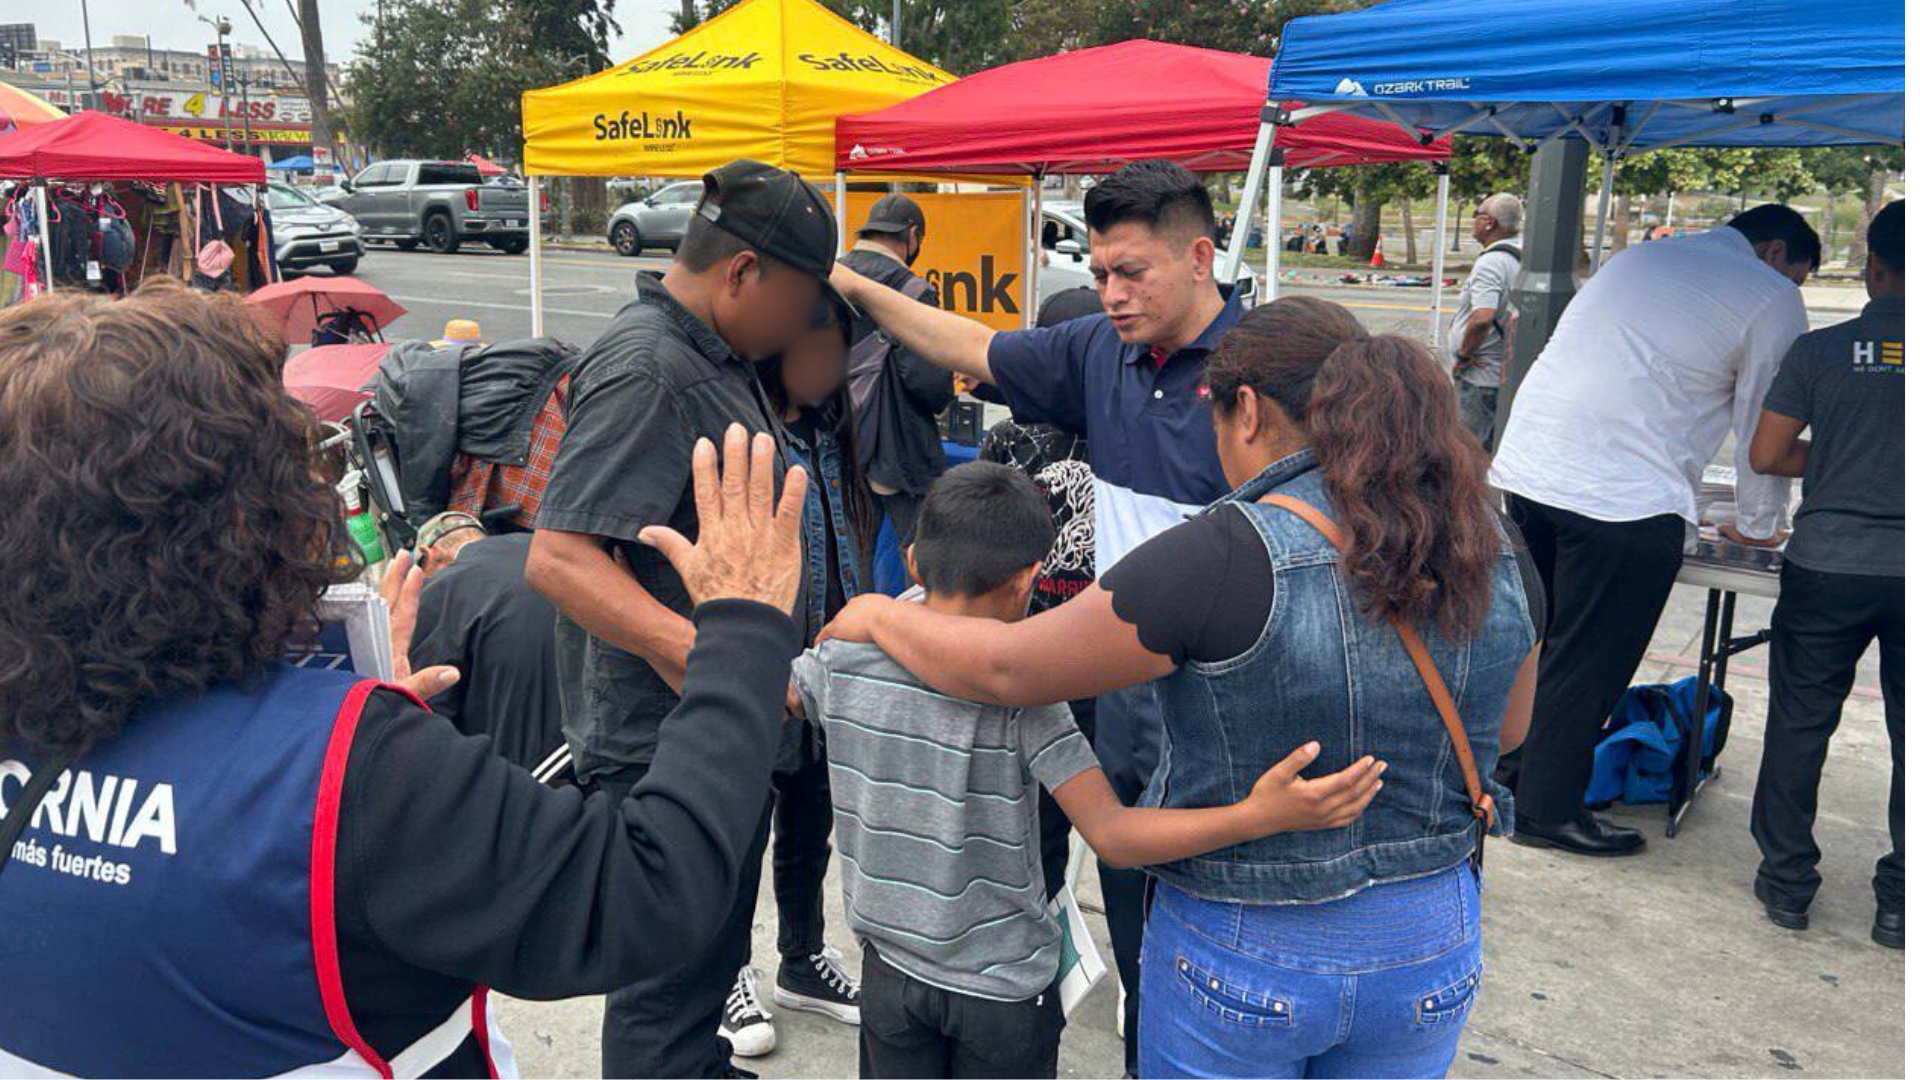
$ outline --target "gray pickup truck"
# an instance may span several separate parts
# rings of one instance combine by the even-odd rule
[[[516,184],[486,183],[475,165],[466,162],[391,160],[369,165],[327,199],[360,221],[364,240],[390,242],[407,251],[423,244],[436,253],[452,253],[465,241],[479,241],[510,255],[526,252],[529,242],[526,188]]]

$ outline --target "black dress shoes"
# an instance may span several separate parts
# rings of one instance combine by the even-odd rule
[[[1546,824],[1535,822],[1523,816],[1517,817],[1513,839],[1515,843],[1525,846],[1558,850],[1573,854],[1597,857],[1614,857],[1638,854],[1645,849],[1645,837],[1639,830],[1612,824],[1589,815],[1574,821],[1558,824]]]
[[[1767,917],[1774,925],[1790,930],[1798,931],[1807,929],[1810,921],[1806,905],[1791,907],[1770,896],[1760,880],[1756,880],[1753,887],[1754,894],[1761,903]]]
[[[1877,909],[1871,933],[1872,939],[1877,943],[1890,949],[1904,950],[1904,908],[1881,906]]]

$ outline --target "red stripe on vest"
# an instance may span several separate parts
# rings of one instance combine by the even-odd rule
[[[424,709],[424,703],[403,688],[366,679],[353,686],[342,703],[328,741],[319,783],[314,819],[310,879],[311,936],[323,1006],[331,1030],[341,1043],[356,1052],[385,1080],[393,1080],[392,1067],[357,1030],[348,1007],[339,958],[335,916],[335,865],[340,807],[348,759],[354,735],[367,697],[375,688],[393,689]]]
[[[498,1068],[494,1060],[490,1043],[490,1028],[487,1015],[487,1001],[488,989],[483,986],[477,986],[472,997],[472,1016],[471,1025],[481,1053],[487,1065],[489,1080],[499,1080]]]

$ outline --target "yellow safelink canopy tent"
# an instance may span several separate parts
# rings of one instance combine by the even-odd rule
[[[951,75],[868,34],[812,0],[745,0],[685,35],[614,68],[561,85],[523,92],[524,166],[529,175],[696,177],[739,158],[752,158],[822,180],[834,174],[834,126],[837,116],[883,108],[955,80]]]

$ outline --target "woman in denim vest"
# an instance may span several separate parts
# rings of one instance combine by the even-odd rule
[[[818,304],[811,327],[780,355],[760,363],[755,369],[773,411],[783,422],[786,457],[806,469],[808,484],[801,529],[806,569],[799,594],[808,640],[849,600],[866,590],[878,515],[854,453],[853,411],[847,384],[848,331],[837,305]],[[798,722],[784,724],[773,776],[772,865],[779,926],[775,1000],[785,1007],[818,1012],[848,1024],[858,1024],[858,982],[824,940],[823,882],[831,859],[832,804],[827,764],[817,727]],[[740,969],[723,1013],[722,1033],[738,1056],[757,1057],[772,1052],[777,1042],[772,1018],[759,995],[760,972],[751,967],[751,941],[741,941]],[[745,895],[758,893],[758,855],[741,881]]]
[[[846,609],[828,635],[871,640],[941,692],[1014,706],[1051,702],[1151,680],[1167,723],[1166,752],[1143,800],[1167,807],[1226,805],[1275,762],[1290,758],[1306,790],[1334,792],[1352,768],[1385,768],[1371,805],[1346,827],[1279,835],[1151,869],[1156,884],[1142,956],[1141,1072],[1145,1075],[1328,1076],[1445,1076],[1481,980],[1480,886],[1472,858],[1484,828],[1469,792],[1479,791],[1497,829],[1509,828],[1511,796],[1490,777],[1499,753],[1525,736],[1543,609],[1484,481],[1486,455],[1459,422],[1451,384],[1425,348],[1398,336],[1371,337],[1342,307],[1296,296],[1251,311],[1212,354],[1202,391],[1213,400],[1220,461],[1236,491],[1197,517],[1141,545],[1071,603],[1018,624],[977,624],[870,597]],[[1461,718],[1476,778],[1470,783],[1436,704],[1392,623],[1410,623]],[[1348,540],[1345,556],[1312,522],[1278,502],[1290,498],[1331,520]]]

